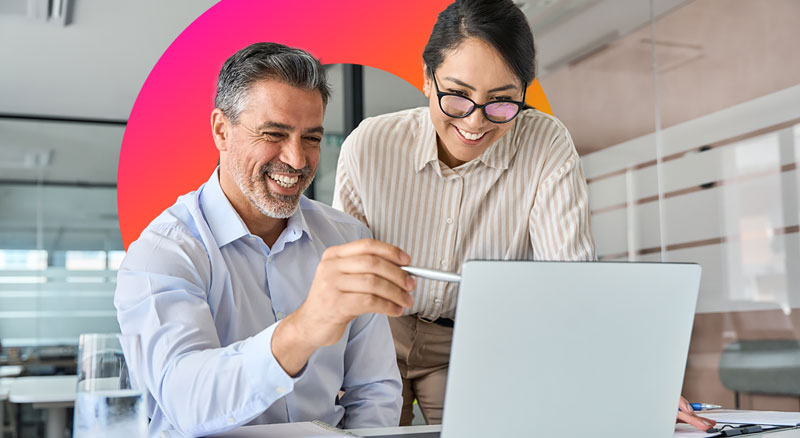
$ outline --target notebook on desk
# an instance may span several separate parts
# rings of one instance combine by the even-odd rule
[[[629,437],[672,438],[699,286],[701,268],[695,264],[497,261],[468,261],[462,269],[441,437],[448,438],[531,436],[540,437]],[[374,435],[385,437],[414,435]]]

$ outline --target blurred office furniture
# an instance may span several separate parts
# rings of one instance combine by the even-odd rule
[[[719,374],[722,385],[735,392],[735,408],[740,409],[740,393],[748,393],[772,395],[790,395],[800,397],[800,341],[793,339],[770,339],[766,340],[742,340],[734,342],[725,347],[722,353],[719,366]]]
[[[3,377],[5,378],[0,378],[0,438],[4,438],[6,433],[10,433],[13,438],[18,438],[16,419],[16,414],[13,405],[8,402],[8,396],[11,384],[13,382],[14,378]],[[8,417],[8,426],[6,423],[5,418]]]
[[[9,365],[5,366],[0,366],[0,378],[15,377],[21,376],[24,371],[24,367],[17,365]]]
[[[0,354],[0,377],[8,377],[42,375],[56,375],[75,374],[77,350],[77,345],[55,344],[57,345],[30,345],[14,347],[5,347],[4,354]]]
[[[47,409],[46,430],[45,438],[61,438],[65,437],[67,408],[72,407],[75,401],[77,386],[77,375],[67,376],[45,376],[23,377],[16,378],[11,384],[8,396],[10,402],[16,404],[31,403],[35,409]]]

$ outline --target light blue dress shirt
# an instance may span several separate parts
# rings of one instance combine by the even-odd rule
[[[272,248],[251,234],[222,191],[216,170],[208,182],[195,191],[180,197],[176,203],[156,218],[130,247],[121,266],[114,300],[122,332],[141,335],[142,353],[139,359],[129,357],[132,374],[146,396],[151,436],[199,436],[223,432],[242,425],[319,420],[348,428],[397,426],[401,405],[401,383],[387,317],[369,314],[355,318],[337,344],[316,350],[301,373],[293,378],[286,374],[271,352],[271,338],[278,323],[304,302],[323,252],[328,247],[371,236],[364,225],[345,214],[305,197]],[[339,400],[339,390],[346,391]]]

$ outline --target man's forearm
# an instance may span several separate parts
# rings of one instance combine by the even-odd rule
[[[250,338],[224,347],[212,347],[182,352],[168,357],[157,353],[169,350],[162,345],[151,344],[145,335],[145,344],[153,346],[142,350],[155,352],[154,356],[144,354],[136,369],[142,370],[142,377],[170,425],[183,435],[192,436],[203,436],[222,432],[235,426],[244,425],[271,407],[273,403],[293,390],[293,381],[274,358],[264,352],[269,347],[274,328],[267,329]],[[173,339],[177,336],[164,336],[162,340]],[[187,392],[193,396],[187,398]],[[227,397],[218,397],[225,393]]]

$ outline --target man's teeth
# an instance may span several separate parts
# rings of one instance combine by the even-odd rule
[[[471,133],[463,130],[459,128],[456,128],[462,136],[469,140],[477,140],[481,138],[485,133],[486,132],[475,134]]]
[[[290,188],[296,185],[299,179],[299,176],[288,176],[276,174],[268,174],[269,177],[282,187],[286,188]]]

